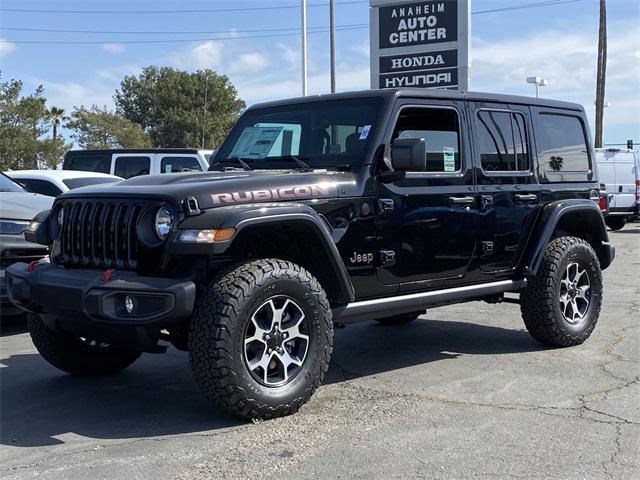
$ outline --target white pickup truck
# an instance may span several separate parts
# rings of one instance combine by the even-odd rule
[[[614,230],[618,230],[624,227],[628,219],[638,215],[640,203],[640,165],[633,149],[622,149],[602,148],[596,150],[596,158],[600,183],[606,184],[609,200],[609,210],[605,219],[608,227]]]

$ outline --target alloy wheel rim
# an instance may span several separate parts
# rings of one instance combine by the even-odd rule
[[[559,300],[561,312],[566,321],[571,324],[578,324],[583,321],[589,308],[591,299],[590,281],[588,271],[578,263],[574,262],[568,265],[560,282],[560,296]]]
[[[281,295],[269,298],[254,311],[251,316],[245,332],[243,346],[245,362],[248,370],[252,377],[260,383],[269,387],[277,387],[289,383],[301,370],[307,355],[309,347],[308,322],[303,310],[297,302],[289,297]]]

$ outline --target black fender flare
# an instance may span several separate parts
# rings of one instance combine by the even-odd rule
[[[186,218],[182,223],[169,241],[169,253],[180,254],[211,254],[224,255],[232,246],[241,233],[253,227],[270,224],[305,225],[322,247],[322,252],[313,252],[314,255],[322,255],[330,267],[333,274],[334,288],[339,294],[331,299],[333,303],[340,304],[352,302],[355,298],[355,291],[350,279],[345,265],[341,258],[331,234],[331,228],[323,217],[307,204],[288,202],[279,204],[269,203],[236,205],[216,208],[205,211],[200,215]],[[235,228],[236,232],[230,240],[213,244],[182,244],[176,241],[180,230],[191,229],[211,229],[213,228]]]
[[[541,263],[544,250],[558,228],[580,236],[588,236],[600,262],[601,269],[606,269],[612,262],[615,256],[615,248],[610,244],[603,215],[595,201],[584,199],[566,199],[549,203],[542,208],[532,234],[532,240],[525,254],[524,269],[525,275],[535,275]]]

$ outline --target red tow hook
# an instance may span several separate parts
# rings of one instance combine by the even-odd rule
[[[111,281],[112,275],[116,270],[114,267],[103,272],[103,278],[102,276],[103,282],[107,282]]]
[[[28,273],[30,273],[34,271],[35,270],[38,263],[38,261],[36,260],[30,262],[27,269]]]

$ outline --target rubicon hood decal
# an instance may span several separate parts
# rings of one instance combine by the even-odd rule
[[[335,182],[322,182],[324,183],[315,184],[292,186],[280,188],[262,189],[258,190],[217,193],[212,194],[211,198],[213,205],[224,205],[238,203],[280,200],[303,199],[328,197],[337,195],[337,188]]]

